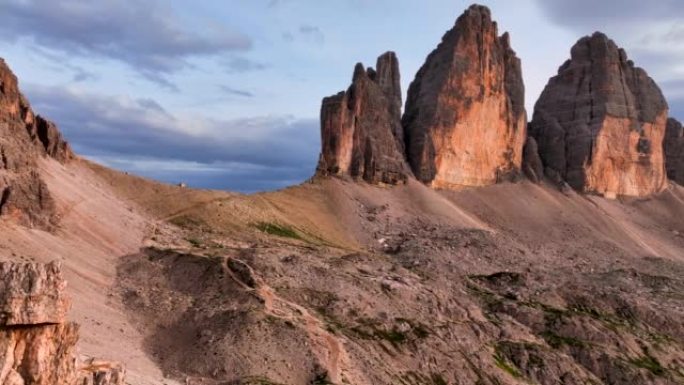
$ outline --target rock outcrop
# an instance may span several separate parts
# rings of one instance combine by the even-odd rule
[[[66,162],[74,157],[69,145],[65,142],[56,126],[50,121],[35,115],[25,97],[20,93],[17,79],[3,60],[0,58],[0,215],[12,217],[23,224],[41,227],[50,227],[54,222],[54,203],[46,187],[37,171],[37,159],[41,156],[49,156],[61,162]]]
[[[597,193],[610,197],[621,195],[628,196],[646,196],[662,190],[666,184],[664,161],[662,146],[668,112],[668,106],[659,88],[643,69],[635,67],[624,51],[602,33],[596,33],[592,36],[581,38],[571,50],[571,58],[560,67],[557,76],[551,78],[536,105],[533,120],[529,126],[530,133],[537,141],[541,158],[550,173],[557,173],[571,186],[577,190]]]
[[[667,123],[666,132],[664,143],[665,158],[667,177],[671,180],[681,185],[684,185],[684,129],[681,123],[674,118],[670,118]]]
[[[66,284],[61,276],[59,265],[53,263],[48,265],[36,264],[24,264],[0,263],[0,326],[9,326],[51,324],[63,323],[70,305],[65,293]]]
[[[125,385],[125,371],[122,365],[119,363],[94,359],[89,359],[82,363],[79,369],[79,375],[77,385]]]
[[[406,138],[408,160],[415,176],[425,183],[438,188],[448,188],[454,186],[481,186],[495,183],[520,172],[523,146],[526,135],[526,113],[524,107],[524,90],[520,62],[510,45],[509,35],[498,36],[497,23],[492,21],[489,9],[475,4],[459,17],[454,28],[446,33],[438,47],[430,54],[409,89],[403,122]]]
[[[46,264],[0,262],[0,368],[0,385],[53,385],[57,384],[70,385],[123,385],[123,370],[120,365],[103,361],[98,365],[93,365],[92,360],[80,365],[76,358],[76,344],[78,340],[78,324],[66,321],[66,313],[70,304],[65,294],[66,284],[61,275],[60,266],[56,263]]]
[[[371,68],[365,69],[361,63],[356,65],[353,76],[352,84],[347,91],[324,99],[321,110],[321,123],[322,149],[316,175],[344,175],[362,179],[370,183],[398,184],[406,182],[410,174],[403,152],[403,142],[401,122],[401,95],[398,62],[394,53],[388,52],[378,58],[375,70]]]

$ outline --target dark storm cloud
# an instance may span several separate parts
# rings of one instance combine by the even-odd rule
[[[175,117],[153,100],[145,99],[139,100],[73,92],[62,88],[30,87],[26,89],[36,111],[55,121],[79,154],[99,159],[117,159],[121,162],[142,165],[134,159],[160,160],[167,165],[180,164],[194,166],[168,170],[160,167],[140,173],[164,179],[164,171],[172,175],[185,175],[185,179],[198,178],[208,178],[214,175],[221,175],[236,185],[221,187],[244,191],[258,186],[280,186],[293,180],[302,181],[311,175],[316,163],[319,144],[318,122],[313,120],[301,120],[266,117],[239,119],[227,121]],[[211,180],[206,180],[203,186],[216,186]],[[129,171],[136,171],[132,165]]]
[[[182,182],[191,187],[200,188],[219,189],[242,192],[252,192],[279,189],[297,184],[309,178],[313,172],[313,168],[305,169],[282,167],[276,169],[240,163],[214,163],[206,166],[191,164],[176,164],[163,159],[137,158],[120,159],[115,157],[96,157],[90,158],[102,164],[139,175],[174,184]]]
[[[97,1],[66,0],[0,0],[0,38],[10,42],[28,41],[46,50],[60,53],[65,56],[102,57],[114,60],[123,61],[153,81],[172,86],[165,76],[188,66],[188,58],[210,56],[249,49],[252,43],[249,37],[223,26],[215,25],[200,31],[196,25],[191,29],[183,25],[179,17],[167,3],[155,0],[135,1],[103,0]]]

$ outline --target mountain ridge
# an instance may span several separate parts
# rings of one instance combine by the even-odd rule
[[[680,384],[684,379],[684,187],[670,181],[644,194],[621,194],[620,186],[602,190],[566,187],[570,181],[557,168],[549,173],[548,141],[538,125],[526,140],[519,63],[510,48],[509,35],[499,33],[488,9],[473,5],[448,35],[458,43],[439,47],[433,57],[477,49],[477,31],[484,31],[492,52],[478,49],[472,63],[491,63],[491,77],[471,70],[466,54],[459,57],[460,66],[423,70],[415,91],[430,75],[470,79],[472,102],[459,93],[448,93],[445,105],[485,111],[493,125],[471,120],[466,133],[501,128],[514,133],[515,140],[488,141],[481,147],[501,155],[501,149],[515,142],[515,162],[476,163],[462,167],[468,173],[484,164],[487,176],[469,184],[431,168],[426,179],[411,166],[410,145],[400,115],[399,62],[394,53],[381,55],[374,70],[357,64],[349,89],[323,102],[321,113],[323,144],[317,177],[305,183],[276,191],[247,195],[166,185],[104,167],[73,155],[52,124],[40,129],[11,82],[3,80],[0,114],[4,140],[11,144],[6,164],[21,163],[2,170],[4,184],[23,192],[16,170],[34,175],[40,191],[26,190],[31,204],[0,212],[0,259],[15,263],[60,261],[74,306],[67,319],[81,324],[78,353],[86,357],[109,357],[124,364],[128,383],[135,385],[322,384],[394,384],[417,385],[470,384]],[[629,136],[638,139],[619,149],[645,154],[648,147],[658,146],[657,140],[641,141],[642,112],[627,104],[605,108],[624,108]],[[461,130],[455,115],[446,114],[444,128],[427,130],[454,153],[459,149],[441,129]],[[681,127],[670,121],[664,158],[677,159]],[[604,91],[576,101],[609,100],[615,96]],[[437,165],[439,154],[427,152],[426,162]],[[422,93],[414,91],[407,105],[415,106]],[[641,168],[657,159],[637,156]],[[47,194],[52,204],[34,204]],[[489,116],[493,105],[504,115]],[[652,110],[662,120],[658,102]]]

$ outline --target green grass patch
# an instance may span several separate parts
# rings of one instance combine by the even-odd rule
[[[400,348],[398,347],[409,339],[406,334],[395,329],[385,329],[375,325],[357,325],[359,326],[354,326],[349,329],[352,332],[359,338],[367,340],[381,340],[386,341],[393,345],[396,348]]]
[[[196,238],[187,238],[186,240],[194,247],[198,248],[202,246],[203,244],[204,243],[200,240]]]
[[[169,220],[170,223],[182,228],[190,229],[194,229],[203,227],[205,223],[198,219],[183,215],[177,216],[170,219]]]
[[[275,382],[265,377],[253,376],[254,377],[249,377],[243,378],[239,380],[239,384],[244,385],[283,385],[280,383]]]
[[[468,276],[468,278],[481,281],[486,282],[493,284],[501,284],[518,285],[523,283],[523,278],[521,274],[514,272],[509,272],[504,271],[486,275],[472,275]]]
[[[564,346],[577,347],[583,348],[589,346],[587,342],[571,337],[562,336],[555,333],[547,330],[541,334],[545,341],[553,348],[558,349]]]
[[[406,323],[410,325],[410,329],[403,331],[396,325],[387,328],[380,324],[377,320],[365,318],[359,318],[356,325],[348,328],[347,330],[352,333],[354,337],[366,340],[388,341],[394,348],[399,349],[403,344],[427,338],[431,333],[427,326],[414,321],[401,318],[395,318],[395,323]]]
[[[330,381],[327,373],[323,373],[321,374],[317,374],[311,383],[313,385],[336,385]]]
[[[605,312],[581,304],[570,307],[569,311],[575,314],[582,315],[601,321],[604,325],[612,330],[617,331],[618,328],[625,327],[629,328],[635,326],[633,319],[621,317],[618,315]]]
[[[496,351],[493,356],[494,361],[496,366],[502,370],[506,372],[515,378],[523,378],[522,374],[517,368],[501,355],[499,351]]]
[[[395,329],[386,330],[382,329],[375,329],[374,334],[377,338],[388,341],[389,342],[396,347],[400,344],[406,342],[407,338],[406,334]]]
[[[432,372],[428,375],[413,371],[409,371],[404,373],[404,374],[399,380],[402,384],[411,385],[447,385],[449,384],[443,377],[440,373]]]
[[[431,378],[433,385],[448,385],[447,381],[443,378],[441,374],[437,373],[431,373]]]
[[[553,307],[549,305],[534,301],[520,303],[523,305],[544,311],[545,322],[548,328],[553,328],[559,323],[564,322],[564,319],[579,316],[591,318],[601,322],[608,328],[615,331],[622,327],[635,327],[633,320],[625,319],[617,315],[601,311],[597,309],[584,305],[576,305],[572,306],[567,309]]]
[[[476,285],[468,283],[466,286],[467,291],[473,295],[479,298],[487,307],[492,308],[497,307],[502,304],[503,300],[496,294],[488,290],[482,288]]]
[[[410,332],[418,339],[422,339],[426,338],[431,334],[431,330],[425,325],[419,322],[410,319],[402,318],[395,318],[395,322],[400,323],[404,323],[409,324],[411,328]]]
[[[628,360],[631,364],[639,368],[645,369],[649,371],[653,374],[657,376],[664,376],[666,373],[666,369],[661,365],[657,359],[648,354],[646,355]]]
[[[255,228],[267,234],[281,237],[286,238],[290,238],[294,239],[303,240],[303,239],[299,233],[291,227],[286,225],[281,225],[276,223],[264,222],[259,222],[253,225]]]

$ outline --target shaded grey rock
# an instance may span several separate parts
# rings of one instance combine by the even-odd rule
[[[393,52],[387,52],[377,58],[376,69],[377,73],[374,80],[379,84],[385,95],[389,104],[389,113],[392,118],[390,122],[392,126],[392,132],[396,138],[402,154],[404,153],[404,137],[403,128],[401,124],[402,94],[401,89],[399,63],[395,53]]]
[[[538,148],[536,141],[533,137],[528,137],[523,150],[523,159],[522,168],[526,176],[534,183],[539,183],[543,179],[544,173],[544,169],[543,164],[539,155]]]

